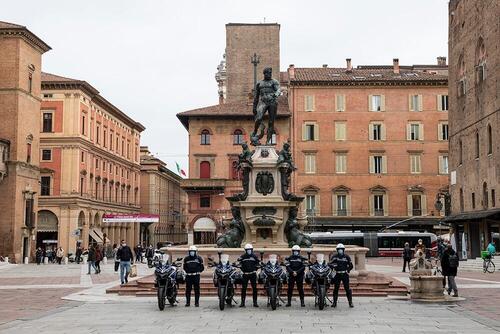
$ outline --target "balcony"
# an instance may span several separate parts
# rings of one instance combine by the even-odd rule
[[[226,179],[183,179],[180,183],[182,189],[187,191],[206,190],[224,190],[226,186]]]

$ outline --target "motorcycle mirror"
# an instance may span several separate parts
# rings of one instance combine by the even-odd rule
[[[177,261],[182,261],[183,259],[184,258],[181,257],[177,258]]]
[[[208,260],[213,262],[214,261],[212,257],[208,257]]]

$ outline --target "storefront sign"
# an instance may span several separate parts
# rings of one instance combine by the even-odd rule
[[[106,223],[155,223],[159,222],[159,215],[145,214],[105,214],[103,217],[103,222]]]

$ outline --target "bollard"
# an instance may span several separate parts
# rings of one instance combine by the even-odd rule
[[[30,258],[26,257],[24,259],[24,264],[28,264],[29,263],[29,259]]]
[[[104,257],[103,260],[103,264],[106,265],[107,265],[108,262],[107,257]]]
[[[49,257],[44,257],[43,262],[44,264],[48,264],[49,263],[48,258]]]
[[[9,263],[9,258],[8,257],[4,257],[4,262]]]
[[[68,257],[64,257],[64,264],[67,265],[69,261],[68,262]]]

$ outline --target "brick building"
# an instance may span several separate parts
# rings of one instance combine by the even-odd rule
[[[159,215],[159,222],[144,226],[141,230],[141,243],[155,245],[159,242],[164,242],[183,243],[187,242],[186,220],[187,198],[185,191],[181,189],[180,185],[181,177],[168,169],[163,161],[151,154],[147,146],[141,146],[140,151],[141,176],[140,199],[142,213]]]
[[[450,155],[452,214],[448,219],[455,227],[458,247],[462,254],[474,258],[479,256],[493,237],[499,245],[500,219],[499,197],[500,171],[500,51],[499,47],[500,25],[500,3],[496,1],[473,1],[451,0],[449,4],[449,41],[450,73],[449,79],[450,95]]]
[[[416,230],[432,230],[444,213],[434,208],[437,193],[446,191],[448,182],[448,90],[446,57],[439,57],[436,65],[400,66],[398,58],[393,60],[393,65],[352,67],[351,59],[347,59],[346,68],[331,68],[326,65],[318,68],[297,68],[291,64],[288,70],[289,83],[288,92],[289,105],[292,112],[292,146],[297,167],[293,182],[294,192],[305,196],[304,207],[309,218],[308,230],[376,230],[404,220],[398,227]]]
[[[37,223],[35,213],[37,209],[37,200],[39,193],[39,179],[40,175],[39,160],[39,138],[40,124],[38,119],[40,105],[41,56],[51,48],[25,27],[15,24],[0,22],[0,119],[0,180],[0,255],[9,257],[11,261],[18,263],[22,262],[24,258],[34,254],[34,232]]]
[[[36,119],[40,126],[40,165],[41,169],[37,237],[37,245],[49,244],[46,240],[56,242],[69,252],[74,252],[78,243],[87,248],[89,243],[108,241],[113,243],[125,238],[130,245],[137,244],[139,237],[139,230],[136,223],[102,223],[103,214],[134,214],[140,212],[140,159],[139,155],[140,135],[144,128],[141,124],[132,119],[99,94],[97,90],[87,82],[46,73],[42,73],[41,94],[43,100]]]

